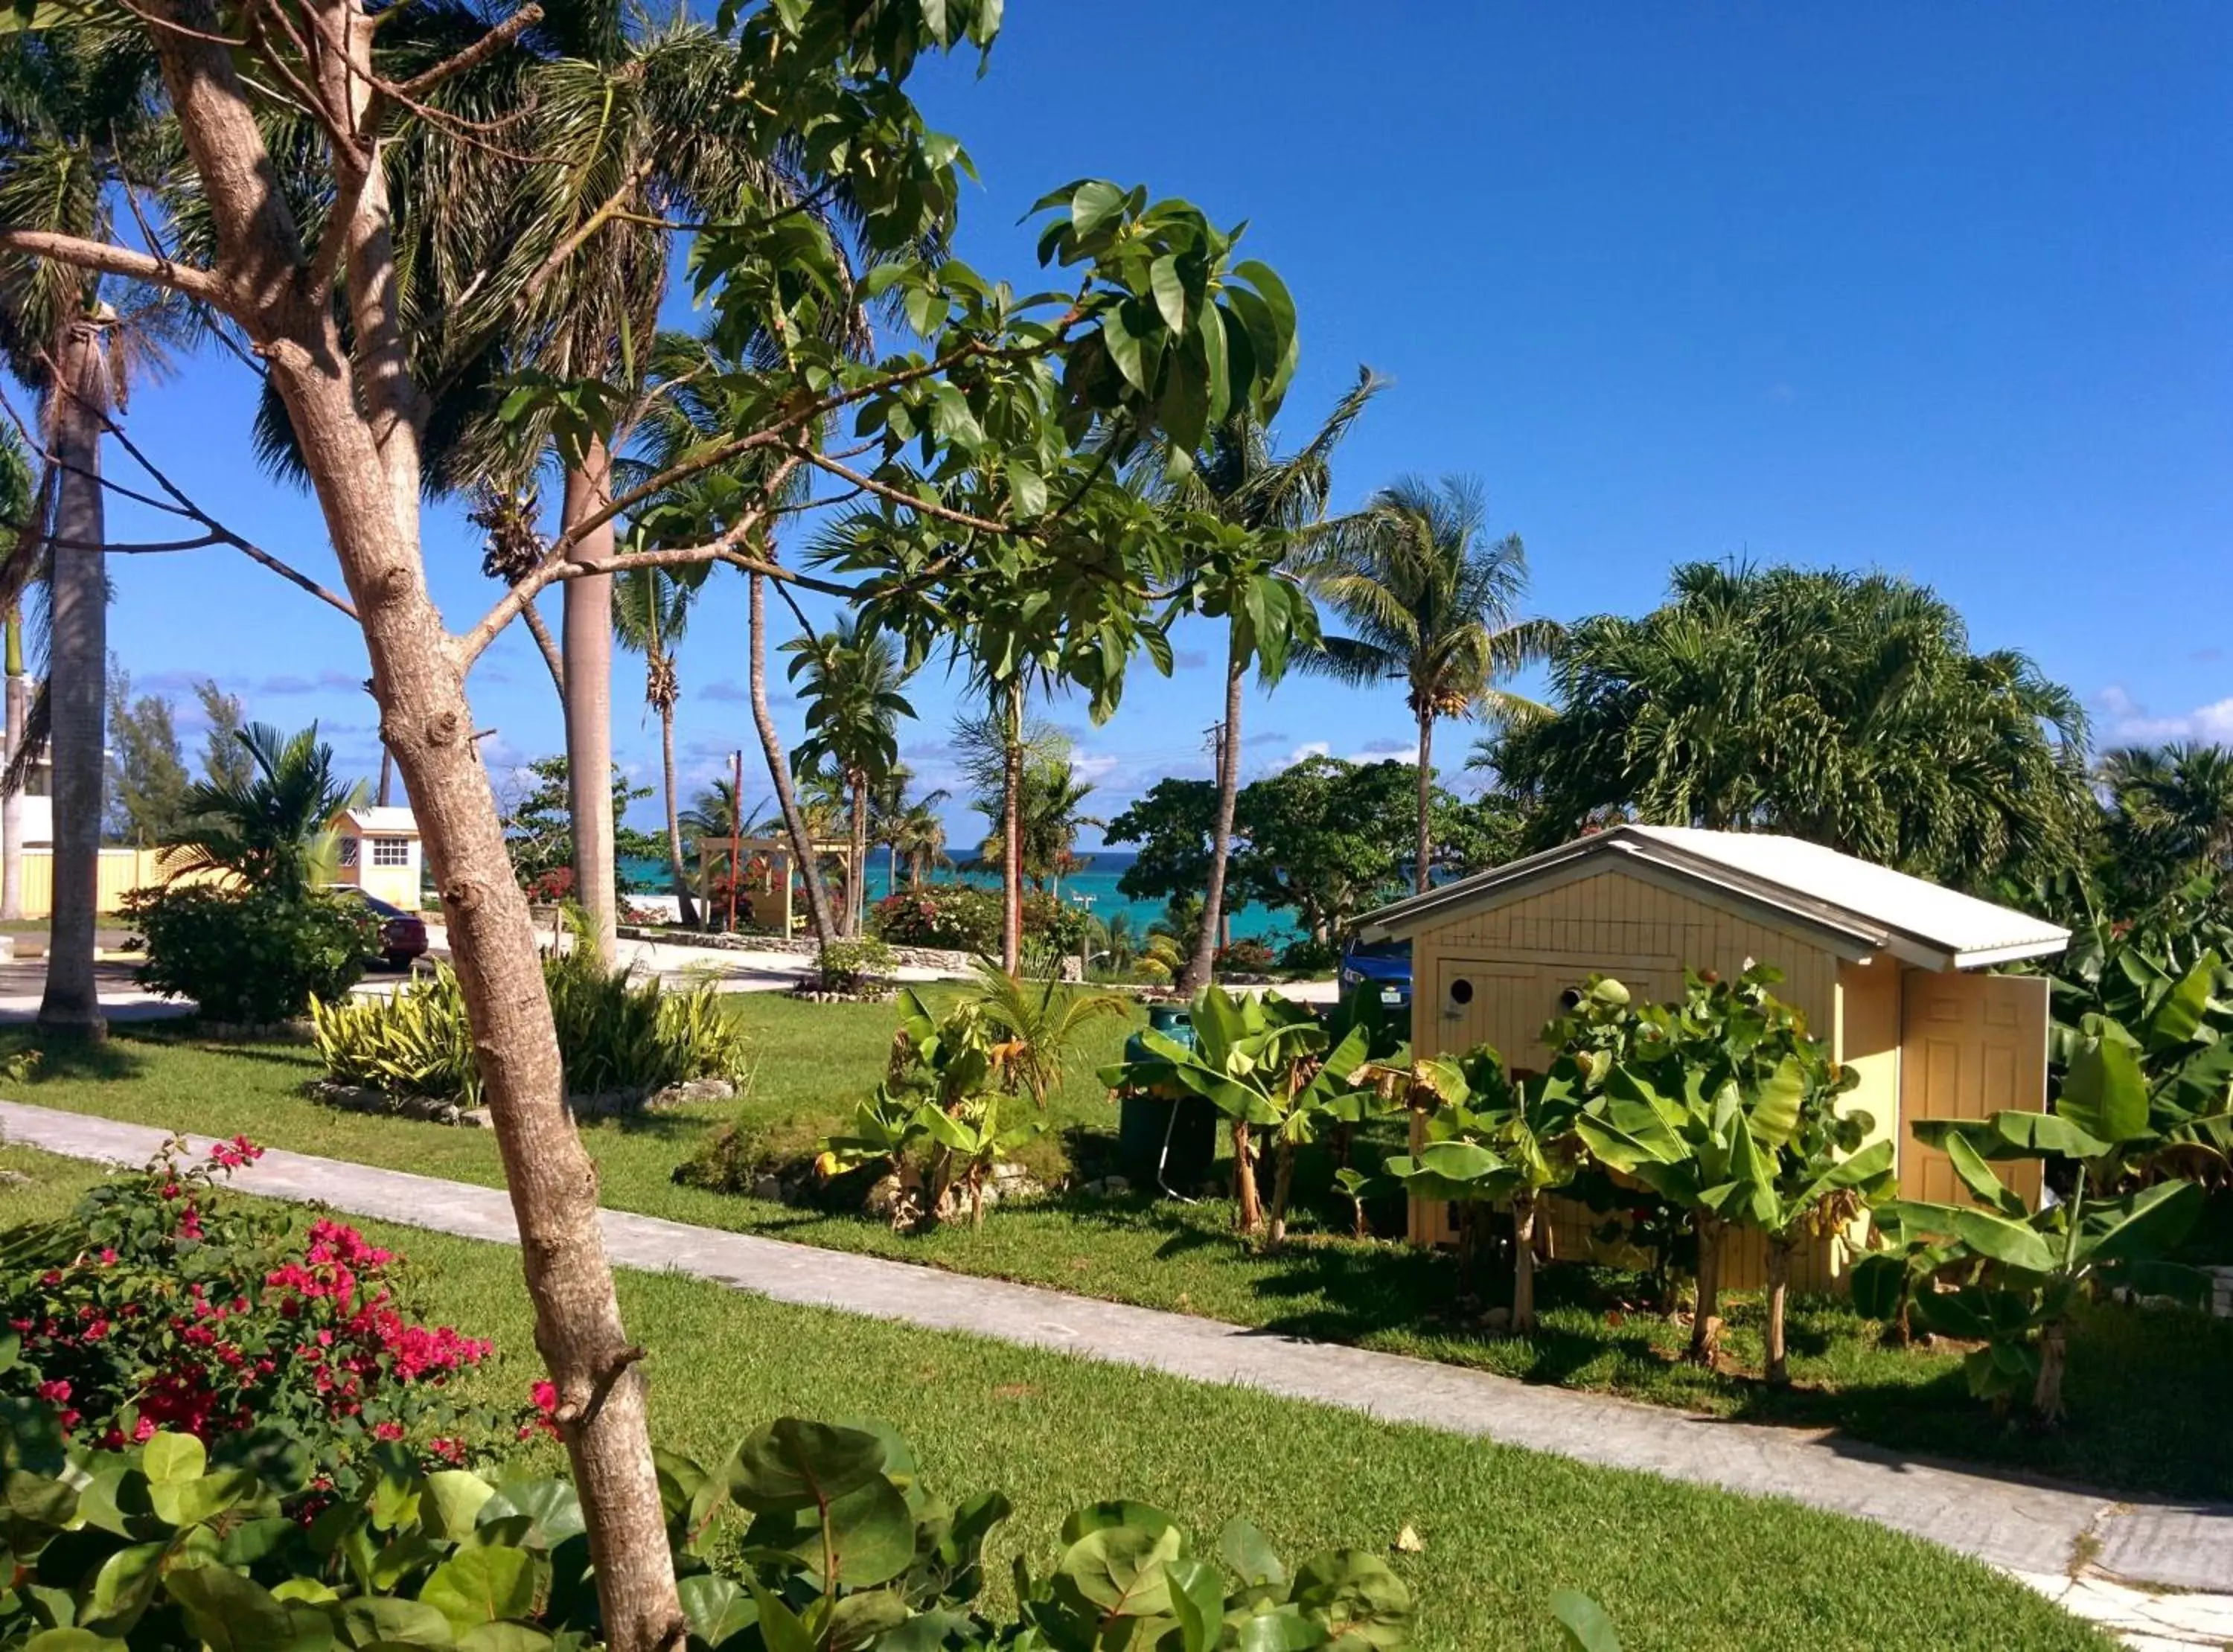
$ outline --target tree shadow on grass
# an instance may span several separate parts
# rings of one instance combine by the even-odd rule
[[[144,1055],[133,1047],[133,1039],[116,1035],[99,1043],[75,1039],[49,1040],[38,1037],[34,1029],[27,1028],[10,1034],[0,1045],[9,1052],[36,1048],[41,1058],[22,1089],[25,1099],[35,1101],[39,1085],[57,1082],[127,1082],[142,1076],[147,1064]]]

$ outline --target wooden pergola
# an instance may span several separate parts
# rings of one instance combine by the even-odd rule
[[[759,894],[772,897],[779,885],[782,904],[781,935],[790,936],[795,928],[794,891],[796,881],[795,854],[789,837],[700,837],[698,841],[700,887],[711,899],[713,863],[722,855],[731,856],[738,891],[749,890],[744,881],[757,868]],[[838,860],[843,866],[849,888],[853,875],[850,843],[843,840],[823,839],[811,845],[817,858]],[[755,921],[766,922],[756,902],[749,902],[749,912]]]

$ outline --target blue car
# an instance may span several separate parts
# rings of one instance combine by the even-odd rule
[[[1411,946],[1408,941],[1391,940],[1367,943],[1351,941],[1344,951],[1338,977],[1343,997],[1368,984],[1377,988],[1383,1007],[1409,1012],[1412,999],[1413,984]]]

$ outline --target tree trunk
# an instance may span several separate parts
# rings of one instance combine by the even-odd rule
[[[347,374],[322,364],[346,359],[329,327],[322,339],[273,354],[270,376],[288,405],[348,585],[361,613],[383,738],[395,755],[433,864],[516,1221],[528,1290],[536,1309],[536,1341],[559,1395],[557,1417],[589,1531],[607,1643],[619,1652],[651,1652],[680,1637],[681,1623],[648,1433],[646,1386],[621,1317],[597,1217],[597,1173],[564,1109],[557,1045],[525,898],[513,875],[489,777],[480,761],[462,677],[426,587],[413,519],[400,524]]]
[[[1022,737],[1024,686],[1020,676],[1008,686],[1003,757],[1002,850],[1003,915],[1002,925],[1002,970],[1012,977],[1019,972],[1022,940],[1022,868],[1020,832],[1020,796],[1024,764]]]
[[[608,964],[615,953],[617,911],[611,729],[612,603],[610,574],[576,577],[564,582],[563,608],[565,720],[575,895],[587,919],[586,939]],[[601,442],[593,438],[579,468],[565,472],[562,530],[602,509],[610,501],[610,457]],[[608,560],[614,552],[614,530],[609,522],[583,536],[570,553],[576,562]]]
[[[1273,1194],[1268,1220],[1267,1249],[1276,1251],[1283,1246],[1286,1235],[1286,1218],[1292,1193],[1296,1155],[1295,1145],[1282,1134],[1277,1147]]]
[[[108,408],[106,348],[100,320],[79,316],[65,323],[56,352],[55,382],[49,391],[49,445],[61,468],[55,496],[55,537],[68,543],[55,547],[51,560],[49,693],[52,765],[52,905],[44,993],[37,1023],[46,1034],[99,1039],[107,1032],[99,1002],[94,957],[104,768],[107,586],[104,550],[105,535],[104,503],[99,477],[102,423]]]
[[[1256,1234],[1263,1226],[1263,1213],[1253,1163],[1250,1126],[1244,1119],[1235,1118],[1231,1128],[1234,1151],[1238,1231],[1246,1236]]]
[[[375,152],[353,172],[355,211],[327,231],[342,234],[355,329],[347,341],[326,295],[302,280],[307,255],[284,192],[270,188],[271,159],[212,4],[184,0],[169,10],[186,29],[151,31],[230,291],[240,295],[238,315],[284,404],[364,635],[382,740],[395,754],[436,880],[517,1226],[539,1348],[557,1390],[557,1416],[585,1520],[606,1644],[615,1652],[658,1652],[685,1637],[648,1431],[642,1356],[626,1338],[597,1216],[597,1174],[565,1113],[555,1031],[525,898],[513,874],[490,779],[481,762],[458,655],[427,592],[418,533],[421,477],[414,415],[423,409],[400,338],[385,173]],[[371,29],[360,3],[317,0],[312,20],[334,47],[316,70],[339,107],[360,117],[372,94]]]
[[[1429,888],[1430,843],[1430,814],[1432,790],[1431,745],[1434,717],[1430,710],[1418,715],[1419,740],[1417,773],[1417,811],[1416,844],[1415,890],[1422,894]]]
[[[2059,1424],[2066,1414],[2061,1395],[2067,1350],[2067,1325],[2059,1319],[2049,1322],[2042,1330],[2039,1346],[2040,1363],[2032,1400],[2033,1409],[2039,1420],[2050,1426]]]
[[[1536,1196],[1528,1191],[1514,1194],[1512,1202],[1515,1249],[1514,1295],[1510,1326],[1514,1336],[1530,1336],[1536,1328],[1534,1294],[1534,1238],[1539,1208]]]
[[[4,732],[0,732],[0,771],[12,762],[25,735],[30,686],[23,667],[22,615],[19,608],[10,612],[5,621]],[[21,788],[0,796],[0,920],[16,920],[23,919],[23,831]]]
[[[865,771],[855,770],[850,777],[851,813],[849,844],[848,888],[850,908],[847,933],[856,937],[863,933],[866,901],[868,839],[868,783]]]
[[[1717,1353],[1719,1329],[1718,1298],[1721,1248],[1726,1225],[1718,1219],[1701,1213],[1693,1217],[1697,1245],[1696,1275],[1696,1300],[1691,1338],[1684,1357],[1690,1363],[1711,1367]]]
[[[1217,803],[1202,920],[1194,951],[1179,984],[1182,990],[1192,993],[1208,983],[1213,971],[1215,950],[1221,941],[1225,927],[1225,892],[1238,787],[1240,729],[1245,681],[1245,663],[1237,643],[1237,626],[1228,626],[1229,635],[1224,724],[1218,748]]]
[[[1767,1320],[1764,1378],[1769,1387],[1788,1387],[1786,1335],[1786,1319],[1792,1246],[1780,1238],[1771,1237],[1767,1246]]]
[[[685,860],[680,822],[676,778],[674,706],[670,700],[661,705],[663,781],[667,846],[673,888],[678,900],[678,915],[682,926],[695,928],[699,921]]]
[[[785,755],[769,707],[766,693],[765,575],[749,575],[749,687],[752,713],[799,876],[804,880],[811,921],[818,944],[826,947],[837,939],[812,841],[798,803]],[[731,873],[732,888],[742,874],[740,850]]]

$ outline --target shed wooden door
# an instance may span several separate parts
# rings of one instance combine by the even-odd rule
[[[1959,1204],[1972,1202],[1944,1154],[1915,1141],[1908,1127],[1924,1118],[1977,1118],[2004,1109],[2044,1110],[2046,1105],[2048,990],[2045,978],[1944,973],[1911,968],[1904,976],[1900,1070],[1899,1193],[1902,1198]],[[2040,1193],[2041,1166],[2036,1161],[2001,1161],[1994,1167],[2006,1184],[2034,1205]]]

